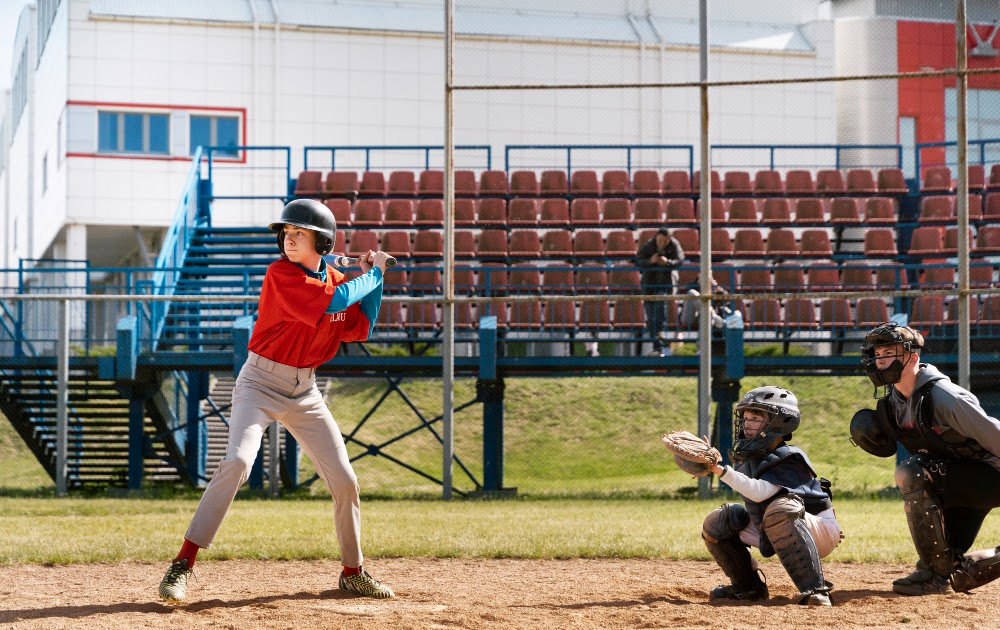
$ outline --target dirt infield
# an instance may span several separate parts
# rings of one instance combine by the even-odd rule
[[[361,599],[336,589],[336,561],[207,561],[199,563],[186,605],[170,606],[160,603],[155,590],[166,566],[143,564],[44,566],[37,565],[4,567],[0,584],[0,627],[7,628],[216,628],[497,628],[501,627],[580,628],[617,627],[640,628],[787,628],[810,627],[841,628],[948,628],[992,626],[1000,603],[1000,583],[991,584],[974,593],[906,599],[888,590],[893,578],[910,571],[905,565],[828,564],[827,577],[836,584],[833,608],[810,609],[788,604],[794,587],[777,562],[764,563],[773,598],[766,604],[709,605],[705,591],[721,581],[722,573],[710,562],[651,560],[587,560],[383,559],[368,562],[372,572],[396,588],[396,600]]]

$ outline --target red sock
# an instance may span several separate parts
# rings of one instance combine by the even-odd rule
[[[362,567],[350,567],[344,566],[343,569],[345,575],[351,575],[360,574],[362,570]]]
[[[177,556],[172,562],[176,562],[182,559],[187,559],[187,568],[193,568],[197,554],[200,549],[199,546],[186,539],[185,538],[182,547]]]

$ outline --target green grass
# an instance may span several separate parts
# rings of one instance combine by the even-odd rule
[[[624,500],[384,501],[363,501],[363,540],[366,554],[373,557],[473,557],[496,558],[645,557],[709,559],[699,535],[705,514],[719,505],[719,500]],[[0,525],[6,544],[0,548],[0,564],[144,561],[167,561],[177,549],[196,505],[196,499],[42,499],[0,498]],[[336,557],[338,547],[332,525],[332,504],[326,500],[278,500],[237,499],[214,545],[201,558],[311,559]],[[847,537],[830,559],[852,562],[911,562],[915,558],[899,500],[838,500],[837,513]],[[1000,535],[1000,520],[990,516],[978,538],[992,545]]]

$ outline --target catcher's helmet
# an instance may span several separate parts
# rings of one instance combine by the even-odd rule
[[[312,199],[297,199],[288,203],[282,210],[279,221],[269,224],[269,229],[276,231],[279,249],[284,253],[283,244],[283,233],[285,225],[291,225],[315,231],[316,235],[316,251],[322,255],[332,252],[334,239],[336,232],[336,221],[331,211],[321,203]]]
[[[904,365],[909,358],[909,353],[917,352],[923,348],[924,340],[921,334],[912,328],[892,322],[888,322],[875,327],[866,335],[861,349],[862,361],[868,376],[876,388],[897,383],[901,377]],[[883,369],[878,369],[875,353],[876,347],[898,344],[903,351],[892,356],[893,360],[889,366]]]
[[[736,407],[734,415],[734,445],[731,454],[734,461],[742,461],[747,459],[760,457],[767,453],[777,438],[790,438],[793,431],[798,428],[801,416],[795,395],[788,390],[773,386],[765,386],[751,390],[744,395]],[[767,419],[760,431],[753,437],[746,436],[744,412],[751,409],[763,414]]]

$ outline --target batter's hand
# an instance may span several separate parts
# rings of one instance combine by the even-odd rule
[[[387,262],[390,257],[387,253],[380,251],[376,252],[373,252],[369,259],[376,266],[384,273],[385,273],[387,266]]]

